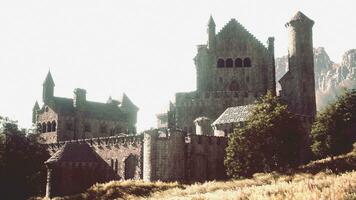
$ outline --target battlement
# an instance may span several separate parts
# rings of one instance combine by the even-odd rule
[[[186,143],[189,143],[193,145],[201,145],[218,146],[222,146],[224,149],[227,143],[228,139],[227,137],[210,136],[204,135],[189,135],[186,139]]]
[[[89,144],[91,146],[103,146],[122,145],[126,146],[128,145],[137,146],[141,144],[143,139],[143,135],[131,136],[126,136],[116,135],[118,136],[102,137],[94,138],[82,139],[65,141],[61,141],[59,142],[46,144],[49,148],[53,150],[58,149],[67,143],[79,143],[77,144],[85,143]]]

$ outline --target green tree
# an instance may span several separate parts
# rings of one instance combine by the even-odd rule
[[[17,123],[6,118],[0,118],[0,193],[0,199],[26,199],[31,196],[44,194],[46,178],[46,170],[43,162],[49,158],[49,154],[45,148],[32,139],[26,137],[25,131],[18,128]]]
[[[329,156],[333,157],[333,156],[342,154],[351,151],[353,143],[356,142],[356,90],[345,90],[343,94],[333,103],[328,105],[322,112],[318,113],[316,120],[312,127],[312,144],[311,148],[316,158],[321,158]]]
[[[267,172],[277,170],[284,170],[298,165],[300,161],[300,155],[303,139],[303,135],[301,129],[301,123],[298,117],[289,112],[286,105],[280,99],[269,92],[269,93],[261,98],[255,105],[245,127],[240,129],[235,129],[233,134],[229,138],[227,149],[227,154],[225,160],[225,164],[227,168],[228,175],[235,178],[242,177],[247,177],[257,172]]]

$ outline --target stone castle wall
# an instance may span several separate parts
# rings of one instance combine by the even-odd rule
[[[152,131],[144,134],[144,144],[143,161],[144,165],[143,170],[143,179],[147,181],[154,181],[158,180],[167,181],[175,181],[190,182],[222,179],[226,178],[226,173],[223,162],[225,155],[225,150],[227,143],[227,138],[222,137],[206,136],[193,135],[187,136],[184,132],[176,131],[169,134],[164,133],[160,133],[156,131]]]
[[[111,137],[104,137],[88,139],[80,140],[65,141],[67,142],[78,143],[85,143],[89,144],[96,153],[105,161],[107,165],[111,170],[107,170],[108,176],[112,176],[107,179],[142,179],[142,136],[113,136]],[[48,149],[52,155],[61,148],[66,142],[58,142],[59,143],[54,143],[48,144]],[[134,164],[128,163],[128,159],[132,160]],[[134,173],[131,172],[134,171]]]

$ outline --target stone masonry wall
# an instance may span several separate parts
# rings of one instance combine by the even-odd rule
[[[118,136],[113,136],[111,137],[107,137],[88,139],[82,140],[66,141],[69,142],[78,142],[76,143],[84,142],[88,143],[93,149],[112,169],[115,172],[116,176],[111,179],[142,179],[142,136],[124,136],[126,137]],[[66,143],[64,142],[60,142],[56,143],[48,144],[49,150],[52,156],[58,149]],[[128,164],[127,159],[129,158],[134,161],[136,160],[137,165]],[[133,174],[129,171],[134,171],[134,174]],[[128,177],[125,177],[125,173]],[[128,169],[133,168],[135,169]]]

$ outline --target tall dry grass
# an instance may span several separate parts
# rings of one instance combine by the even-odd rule
[[[267,199],[281,200],[288,199],[312,200],[327,199],[356,199],[356,170],[356,154],[356,150],[348,154],[339,156],[332,159],[325,159],[312,162],[297,169],[292,173],[288,174],[268,173],[263,173],[255,174],[253,178],[247,179],[223,181],[219,182],[215,181],[187,185],[175,183],[133,181],[113,181],[103,184],[96,184],[81,194],[55,199],[88,199],[92,200],[99,199],[138,199],[145,200],[162,199],[180,200],[191,199],[195,200],[216,199],[228,199],[235,200],[250,199],[254,200]]]

